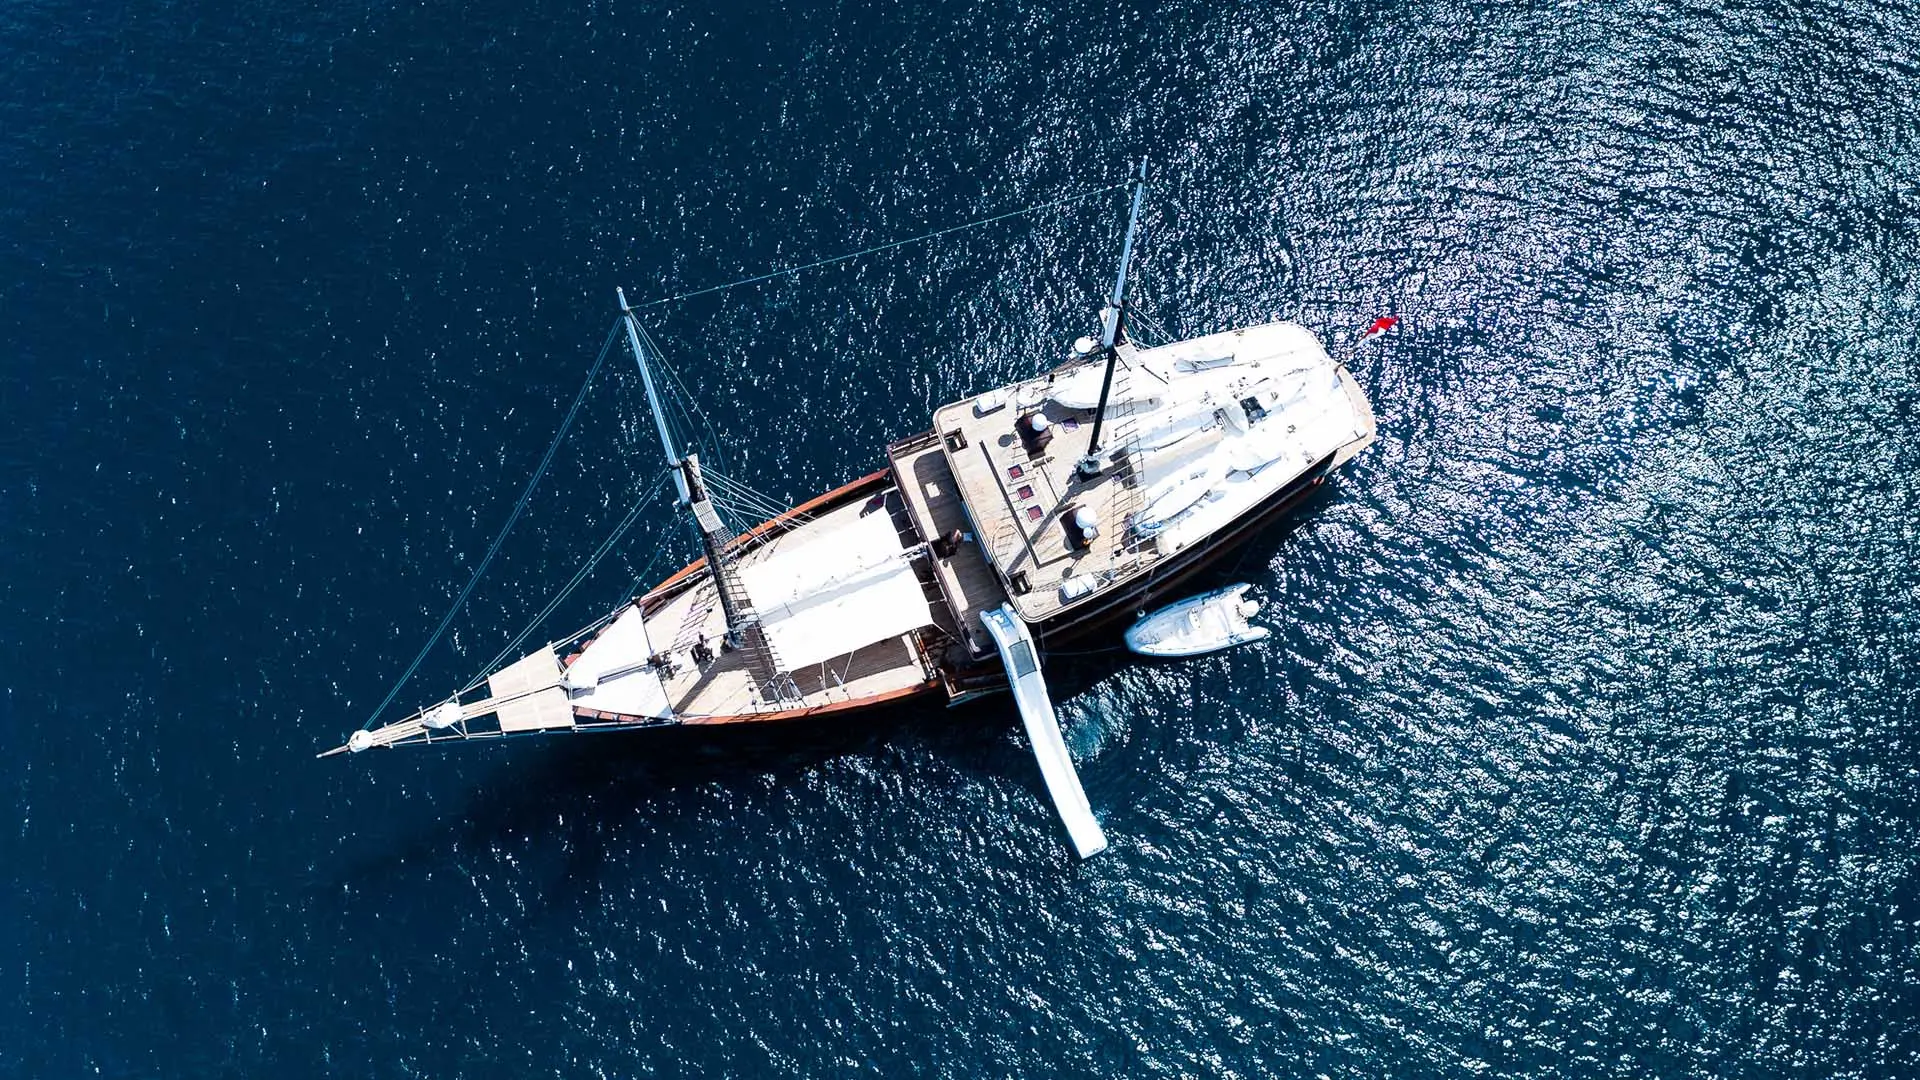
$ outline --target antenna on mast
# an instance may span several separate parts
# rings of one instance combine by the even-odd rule
[[[1125,287],[1140,213],[1146,188],[1147,160],[1143,157],[1135,180],[1131,211],[1115,285],[1106,309],[1102,313],[1103,330],[1100,344],[1106,354],[1106,363],[1087,453],[1077,465],[1077,472],[1083,479],[1099,475],[1102,467],[1099,455],[1102,427],[1118,355],[1117,346],[1122,332],[1125,310]]]

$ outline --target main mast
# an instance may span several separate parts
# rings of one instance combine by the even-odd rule
[[[1107,358],[1087,454],[1078,464],[1078,471],[1084,477],[1097,476],[1102,467],[1099,457],[1100,437],[1117,359],[1117,344],[1121,334],[1125,308],[1125,289],[1139,216],[1144,197],[1148,163],[1142,159],[1135,182],[1129,222],[1123,245],[1117,279],[1106,309],[1102,314],[1103,330],[1101,344]]]

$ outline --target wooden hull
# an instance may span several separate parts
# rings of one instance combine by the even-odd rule
[[[1322,485],[1335,464],[1331,456],[1218,532],[1170,559],[1142,581],[1084,608],[1076,608],[1033,628],[1037,642],[1052,648],[1083,641],[1104,632],[1116,632],[1145,610],[1181,591],[1194,577],[1214,567],[1258,533],[1294,510]],[[695,726],[784,722],[858,712],[943,696],[952,704],[1006,689],[1006,677],[997,662],[946,671],[944,680],[930,680],[911,687],[817,706],[776,711],[694,717],[671,721],[654,721],[618,714],[580,711],[582,719],[662,726]],[[737,543],[743,551],[796,515],[822,512],[884,491],[892,479],[888,470],[878,470],[824,494],[743,534]],[[679,570],[641,598],[642,605],[657,605],[696,582],[705,566],[704,557]]]
[[[909,687],[812,706],[746,713],[690,716],[667,720],[576,708],[576,716],[585,721],[656,727],[677,726],[702,726],[749,723],[776,723],[866,710],[930,696],[942,691],[943,683],[935,678]],[[851,503],[867,500],[891,486],[891,474],[885,469],[872,472],[793,508],[739,535],[730,551],[744,554],[778,533],[782,526],[800,516],[822,514]],[[703,556],[674,573],[639,599],[644,611],[651,612],[700,581],[707,562]],[[562,662],[569,665],[579,654],[578,649]],[[581,651],[592,639],[581,643]]]

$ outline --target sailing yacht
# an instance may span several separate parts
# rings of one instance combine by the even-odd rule
[[[704,555],[569,640],[552,643],[494,671],[479,685],[397,721],[359,731],[328,755],[403,745],[537,733],[607,731],[678,725],[760,723],[853,712],[916,699],[957,703],[1013,686],[1025,709],[1022,679],[1038,679],[1034,651],[1118,627],[1290,510],[1376,437],[1372,409],[1353,375],[1304,326],[1278,321],[1146,348],[1129,337],[1126,281],[1146,185],[1145,165],[1136,178],[1118,275],[1095,336],[1078,340],[1070,359],[1047,373],[937,408],[929,430],[889,445],[875,470],[736,535],[724,522],[699,456],[676,444],[663,411],[650,343],[621,292],[621,316],[683,511],[695,524]]]

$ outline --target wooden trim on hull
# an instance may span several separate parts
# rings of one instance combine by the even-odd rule
[[[890,469],[881,469],[854,480],[804,503],[739,535],[730,549],[736,553],[745,551],[766,534],[798,516],[866,493],[867,487],[881,487],[891,476]],[[640,598],[642,605],[656,604],[671,594],[675,587],[691,580],[707,564],[704,555],[667,578]]]
[[[781,722],[863,710],[906,700],[938,691],[941,687],[939,680],[930,680],[920,684],[862,698],[816,706],[768,713],[756,713],[713,716],[689,716],[680,718],[676,723],[687,725],[709,725],[741,723]]]
[[[719,715],[686,715],[665,719],[577,708],[574,715],[590,720],[650,728],[715,725],[742,723],[772,723],[868,709],[940,691],[942,683],[938,679],[866,697],[808,707],[769,712]],[[883,489],[891,479],[891,470],[881,469],[856,479],[804,503],[739,535],[731,550],[737,553],[752,548],[760,539],[796,517],[869,496],[875,489]],[[707,563],[704,556],[673,574],[638,599],[644,608],[659,605],[693,584]],[[586,648],[585,644],[566,658],[568,665]]]
[[[585,719],[630,725],[634,727],[660,728],[747,723],[774,723],[862,710],[904,701],[940,690],[942,684],[936,679],[924,683],[862,698],[810,707],[771,712],[701,716],[686,715],[667,720],[601,711],[576,709],[575,714]]]

